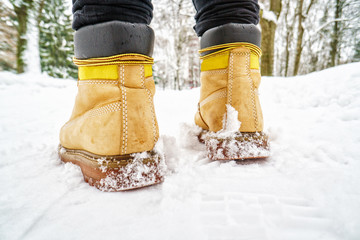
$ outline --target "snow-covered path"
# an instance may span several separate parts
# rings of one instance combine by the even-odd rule
[[[160,143],[166,155],[169,169],[164,184],[138,190],[118,193],[103,193],[83,182],[81,172],[76,166],[61,163],[57,156],[58,134],[60,128],[70,115],[76,91],[76,82],[29,75],[18,76],[0,72],[0,239],[182,239],[237,239],[285,240],[300,239],[351,240],[360,239],[360,63],[355,63],[304,76],[289,78],[264,78],[260,89],[266,128],[272,139],[272,157],[266,161],[243,165],[235,162],[210,162],[204,154],[204,149],[191,134],[199,89],[179,92],[158,90],[155,101],[161,136]]]

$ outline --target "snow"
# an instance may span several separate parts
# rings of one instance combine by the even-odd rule
[[[133,161],[120,169],[118,173],[111,172],[109,175],[108,173],[105,179],[101,179],[99,188],[103,191],[118,191],[139,188],[145,186],[152,185],[157,183],[157,178],[162,178],[166,171],[166,167],[164,159],[162,152],[158,152],[156,146],[153,154],[147,153],[149,152],[135,153],[131,154]],[[107,165],[104,164],[100,168],[102,172],[107,172]],[[152,159],[153,163],[143,164],[145,159]],[[105,159],[98,159],[102,165]]]
[[[0,71],[0,239],[203,239],[326,239],[351,240],[360,239],[360,161],[360,63],[353,63],[306,75],[291,78],[263,77],[260,94],[265,120],[265,129],[270,134],[272,156],[267,161],[243,164],[232,161],[228,162],[210,161],[204,152],[205,147],[197,141],[197,134],[202,130],[192,125],[199,97],[199,89],[178,92],[157,90],[155,101],[161,136],[157,147],[165,153],[168,169],[163,184],[133,191],[114,193],[102,192],[84,183],[79,167],[61,163],[57,155],[59,129],[70,116],[76,92],[76,81],[55,79],[37,74],[16,75]]]
[[[2,3],[7,7],[12,8],[13,7],[9,0],[2,0]]]
[[[226,114],[223,119],[223,126],[221,131],[220,129],[220,133],[227,134],[232,134],[238,131],[241,125],[241,123],[238,119],[238,111],[230,105],[228,103],[226,106],[227,111]]]
[[[276,25],[277,23],[277,18],[276,14],[272,11],[267,10],[263,9],[263,11],[262,18],[263,18],[269,21],[273,21]]]
[[[25,71],[29,73],[30,74],[40,74],[41,72],[39,49],[39,31],[36,25],[37,23],[37,19],[34,12],[30,11],[29,16],[29,18],[27,28],[27,32],[25,37],[27,40],[27,46],[25,50],[23,59],[25,60],[26,64]]]
[[[239,130],[241,123],[238,119],[239,112],[230,105],[226,103],[226,112],[223,117],[222,124],[222,129],[216,132],[206,131],[202,132],[199,138],[204,142],[210,160],[214,160],[235,159],[242,160],[250,158],[265,158],[270,156],[268,137],[266,133],[262,132],[250,133],[240,133]]]

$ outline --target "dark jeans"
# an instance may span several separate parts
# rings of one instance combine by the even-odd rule
[[[116,20],[134,23],[139,23],[150,24],[153,16],[152,12],[153,8],[151,0],[73,0],[73,29],[77,30],[81,27],[98,23]],[[230,23],[257,24],[259,21],[259,9],[258,0],[193,0],[194,5],[197,12],[195,16],[196,24],[194,28],[198,36],[202,36],[205,31],[211,28]]]

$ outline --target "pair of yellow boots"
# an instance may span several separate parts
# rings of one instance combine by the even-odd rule
[[[155,86],[152,74],[153,59],[145,55],[128,53],[107,57],[84,59],[74,59],[74,63],[79,66],[78,92],[71,118],[61,129],[60,138],[59,154],[62,161],[75,163],[80,166],[85,179],[90,184],[104,191],[118,191],[138,188],[158,183],[164,180],[165,166],[162,155],[155,150],[155,146],[159,137],[158,125],[155,114],[153,99],[155,92]],[[259,59],[261,54],[260,48],[253,44],[242,42],[235,42],[208,47],[200,50],[202,62],[201,67],[201,94],[197,112],[195,116],[195,123],[204,130],[198,139],[206,145],[209,158],[215,160],[248,159],[264,158],[269,155],[269,148],[267,136],[263,132],[263,119],[257,91],[260,83]]]

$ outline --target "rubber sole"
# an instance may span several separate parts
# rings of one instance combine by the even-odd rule
[[[160,183],[164,180],[164,162],[162,156],[154,151],[147,152],[113,156],[103,156],[90,153],[86,151],[68,149],[59,145],[58,151],[60,159],[64,162],[70,162],[79,166],[86,182],[102,191],[112,192],[123,191],[140,188]]]
[[[242,133],[238,132],[234,133],[229,136],[225,136],[221,134],[214,133],[206,131],[203,131],[199,136],[199,141],[205,144],[207,151],[209,159],[214,160],[260,160],[268,158],[270,155],[270,146],[269,142],[268,137],[265,133],[261,132],[247,133]]]

